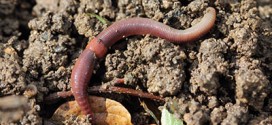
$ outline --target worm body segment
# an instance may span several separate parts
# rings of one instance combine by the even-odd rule
[[[216,16],[216,12],[214,8],[208,7],[207,12],[204,16],[200,22],[190,28],[183,30],[178,30],[168,26],[164,24],[150,19],[144,18],[135,18],[125,19],[114,23],[106,29],[99,34],[96,38],[102,42],[106,47],[110,47],[111,46],[117,41],[128,36],[135,35],[140,35],[151,34],[151,35],[166,39],[175,43],[186,42],[192,41],[197,39],[205,34],[213,27],[215,20]]]
[[[76,62],[76,63],[72,71],[71,78],[71,85],[72,89],[71,89],[74,96],[83,113],[86,114],[90,115],[91,118],[93,114],[90,107],[89,106],[87,89],[88,83],[89,82],[92,75],[93,70],[96,60],[95,53],[92,51],[88,49],[85,49],[81,54]]]
[[[215,22],[216,16],[216,12],[214,8],[211,7],[207,8],[207,12],[199,23],[195,25],[190,28],[183,30],[178,30],[170,27],[162,23],[154,21],[150,19],[142,18],[137,18],[125,19],[114,23],[89,42],[86,48],[80,56],[77,61],[72,71],[71,80],[71,84],[72,92],[79,106],[84,114],[88,115],[92,118],[93,114],[89,106],[87,91],[88,84],[92,74],[95,62],[96,62],[96,58],[102,58],[107,54],[107,49],[113,45],[117,41],[128,36],[135,35],[140,35],[151,34],[151,35],[166,39],[174,43],[179,43],[192,41],[197,39],[207,33],[213,26]]]

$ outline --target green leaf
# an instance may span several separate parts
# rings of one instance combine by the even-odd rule
[[[166,107],[164,107],[162,111],[161,124],[164,125],[183,125],[183,121],[177,118],[166,109]]]
[[[92,13],[85,13],[91,17],[95,17],[96,18],[101,22],[104,24],[110,24],[110,22],[106,19],[96,14]]]

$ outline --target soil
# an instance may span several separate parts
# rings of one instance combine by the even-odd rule
[[[50,94],[60,91],[70,91],[69,81],[72,68],[77,58],[88,42],[90,40],[110,24],[104,24],[96,18],[89,16],[88,14],[97,14],[112,23],[125,18],[138,17],[144,17],[159,21],[178,29],[185,29],[197,23],[202,17],[206,8],[210,6],[215,7],[217,11],[216,24],[208,34],[196,41],[189,43],[177,45],[163,39],[148,35],[144,36],[132,36],[121,40],[111,48],[106,57],[96,67],[91,85],[99,85],[117,78],[125,78],[125,87],[143,90],[166,98],[166,104],[181,119],[188,125],[217,124],[227,125],[232,124],[240,124],[261,125],[272,124],[272,22],[272,2],[268,0],[244,0],[240,1],[234,0],[218,0],[214,1],[202,0],[117,0],[4,0],[0,0],[0,117],[0,124],[53,124],[53,121],[48,120],[55,110],[47,107],[57,107],[57,104],[45,105],[44,98]],[[137,98],[119,95],[119,100],[131,112],[133,124],[148,124],[155,123],[152,117],[148,116],[140,105]],[[153,103],[157,106],[164,105],[154,101]]]

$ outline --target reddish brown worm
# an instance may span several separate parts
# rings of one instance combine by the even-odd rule
[[[76,101],[84,114],[89,115],[91,119],[93,117],[93,113],[89,105],[88,98],[87,90],[88,84],[91,78],[94,66],[97,60],[102,58],[106,55],[108,48],[112,46],[117,41],[128,36],[135,35],[141,35],[148,34],[162,38],[170,41],[174,43],[179,43],[192,41],[197,39],[205,34],[210,31],[213,26],[215,22],[216,16],[216,12],[214,8],[210,7],[207,8],[207,12],[199,23],[187,29],[183,30],[178,30],[170,27],[164,24],[150,19],[142,18],[137,18],[125,19],[114,23],[106,29],[104,30],[97,36],[91,40],[85,49],[81,54],[77,60],[75,65],[72,71],[71,78],[71,89]]]

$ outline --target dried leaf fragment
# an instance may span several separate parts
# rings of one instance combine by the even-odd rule
[[[25,96],[10,95],[12,96],[8,96],[2,97],[0,99],[0,109],[6,109],[4,110],[10,109],[14,109],[27,106],[27,98],[23,97]]]
[[[106,98],[93,96],[89,96],[90,107],[94,113],[94,120],[93,122],[98,125],[105,125],[103,124],[112,125],[117,125],[115,124],[122,125],[132,125],[131,121],[131,117],[130,114],[125,107],[118,102]],[[83,115],[78,105],[75,101],[70,101],[61,105],[55,112],[51,119],[54,121],[61,122],[69,119],[72,117],[76,116],[83,119],[87,116]]]

